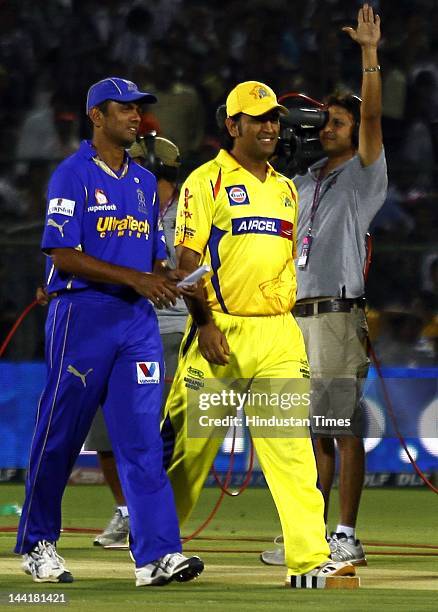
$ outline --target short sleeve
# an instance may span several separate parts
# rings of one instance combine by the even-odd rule
[[[383,148],[380,156],[369,166],[363,167],[358,156],[354,158],[350,169],[353,188],[355,192],[355,203],[357,207],[357,213],[362,226],[367,229],[371,221],[383,204],[386,197],[388,181],[387,174],[387,168],[385,154]]]
[[[294,202],[294,210],[293,233],[293,248],[292,246],[293,255],[294,260],[297,256],[297,244],[298,222],[299,200],[297,189],[293,180],[289,179],[287,182]]]
[[[67,167],[60,166],[56,169],[51,178],[48,187],[47,207],[45,225],[41,246],[44,251],[54,248],[75,248],[81,245],[82,235],[82,219],[87,197],[85,186],[80,180],[78,176]]]
[[[179,199],[176,221],[175,240],[175,246],[184,246],[191,249],[199,254],[203,254],[210,235],[213,216],[213,200],[210,185],[207,181],[203,181],[195,174],[191,174],[182,187]]]

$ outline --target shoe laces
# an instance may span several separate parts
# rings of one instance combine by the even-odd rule
[[[39,541],[37,545],[29,554],[32,565],[37,565],[42,562],[49,562],[52,567],[63,568],[65,560],[57,553],[54,543],[43,540]]]
[[[342,549],[342,545],[347,541],[346,535],[344,538],[344,534],[339,534],[333,532],[330,537],[329,544],[330,549],[331,553],[335,553]],[[341,536],[342,535],[342,537],[338,537]]]
[[[180,553],[170,553],[159,559],[157,563],[160,564],[159,567],[165,571],[171,571],[178,565],[186,560],[186,557]]]
[[[359,544],[359,540],[355,539],[354,536],[348,536],[344,533],[342,532],[338,532],[340,533],[333,532],[331,535],[331,540],[336,548],[338,548],[348,543],[349,544],[353,544],[354,546],[358,546]]]

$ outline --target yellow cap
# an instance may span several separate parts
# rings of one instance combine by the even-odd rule
[[[253,116],[259,116],[277,108],[281,114],[288,114],[288,109],[278,103],[276,95],[270,87],[263,83],[255,81],[248,81],[239,84],[230,92],[227,98],[226,105],[227,116],[231,117],[239,113],[243,113]]]

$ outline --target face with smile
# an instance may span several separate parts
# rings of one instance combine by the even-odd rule
[[[354,127],[354,119],[351,113],[341,106],[334,105],[329,107],[329,119],[325,127],[321,130],[319,134],[322,147],[325,153],[329,157],[343,155],[350,152],[354,153],[355,148],[352,142],[352,135]]]
[[[235,139],[232,152],[253,160],[266,162],[273,154],[277,145],[280,131],[279,111],[275,109],[259,116],[252,116],[242,113],[236,122],[230,118],[227,119],[227,126],[231,136]]]
[[[102,135],[107,142],[122,148],[128,148],[134,143],[140,125],[142,113],[141,107],[136,102],[125,103],[121,103],[110,100],[104,112],[97,108],[92,109],[94,114],[92,118],[95,128],[99,129]]]

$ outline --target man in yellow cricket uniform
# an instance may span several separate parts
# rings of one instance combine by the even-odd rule
[[[168,473],[174,490],[179,518],[182,523],[188,518],[197,500],[222,440],[211,426],[198,437],[191,436],[191,426],[199,417],[199,397],[209,388],[219,389],[222,381],[241,382],[236,386],[246,390],[256,388],[304,389],[309,370],[302,335],[291,313],[295,302],[296,280],[294,264],[298,202],[294,183],[275,171],[268,162],[275,149],[279,134],[279,114],[288,111],[278,103],[274,92],[265,84],[251,81],[239,84],[227,97],[224,131],[227,141],[215,159],[195,170],[182,187],[177,214],[175,243],[181,268],[191,272],[201,263],[210,265],[211,269],[203,290],[189,301],[190,316],[180,352],[180,360],[166,407],[176,434],[175,449]],[[259,461],[278,510],[284,536],[289,587],[292,575],[353,575],[355,569],[348,564],[334,564],[329,561],[329,549],[325,537],[323,497],[316,486],[317,476],[314,456],[307,426],[297,431],[292,427],[265,428],[263,435],[249,423]],[[257,408],[245,406],[246,414],[257,415]],[[259,409],[265,417],[269,405]]]

